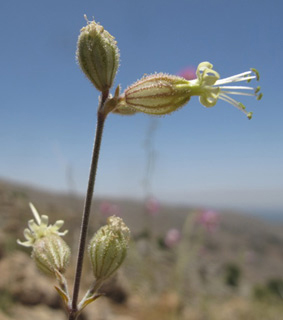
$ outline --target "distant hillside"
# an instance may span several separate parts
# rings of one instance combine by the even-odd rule
[[[220,213],[220,224],[216,233],[210,236],[208,242],[212,257],[219,262],[241,259],[247,259],[243,256],[250,255],[249,269],[256,268],[249,276],[256,281],[270,276],[277,277],[282,276],[283,264],[283,225],[266,221],[254,216],[241,213],[225,211]],[[2,232],[10,237],[23,238],[22,233],[27,224],[28,220],[32,218],[28,203],[33,202],[41,214],[48,214],[51,221],[58,219],[63,219],[67,229],[71,230],[68,237],[72,237],[74,241],[78,235],[83,203],[83,198],[69,194],[58,194],[8,182],[0,181],[0,224]],[[90,228],[90,234],[94,232],[99,226],[105,222],[106,218],[98,209],[102,202],[107,201],[118,206],[120,214],[129,226],[134,235],[141,234],[148,225],[148,220],[145,216],[144,204],[133,200],[109,199],[94,198]],[[157,215],[150,218],[150,228],[155,238],[162,238],[171,227],[181,230],[187,217],[200,209],[196,208],[161,206],[161,210]]]
[[[91,308],[84,319],[92,320],[94,310],[102,310],[106,302],[108,310],[112,310],[107,319],[115,320],[163,319],[172,319],[166,309],[169,304],[179,315],[173,319],[225,319],[229,318],[220,316],[218,305],[219,301],[227,306],[227,310],[240,313],[228,319],[244,320],[249,319],[263,320],[276,319],[281,312],[281,299],[272,310],[276,316],[269,315],[269,310],[260,304],[254,304],[253,292],[257,285],[261,288],[268,283],[282,283],[283,257],[283,224],[264,220],[252,215],[229,211],[217,212],[217,226],[210,232],[199,223],[202,212],[201,208],[195,208],[161,205],[159,213],[151,215],[146,211],[144,203],[128,199],[104,199],[94,197],[89,229],[89,237],[106,221],[108,212],[102,212],[101,203],[122,217],[131,230],[133,240],[128,251],[128,256],[122,268],[122,281],[106,290],[106,296],[130,297],[132,302],[123,305],[123,309],[118,309],[105,300]],[[81,197],[71,194],[60,194],[0,180],[0,315],[0,319],[14,320],[20,317],[24,320],[31,319],[44,320],[51,317],[55,320],[63,318],[58,297],[47,279],[37,271],[30,257],[30,251],[17,245],[16,238],[23,239],[23,232],[32,216],[28,203],[33,202],[40,214],[48,214],[51,223],[62,218],[65,222],[64,229],[70,230],[65,239],[72,248],[74,258],[76,253],[83,202]],[[165,236],[170,228],[180,231],[181,237],[175,248],[166,247]],[[215,311],[216,317],[201,317],[202,311],[206,315],[203,301],[209,301],[210,313]],[[192,312],[196,309],[200,317],[181,316],[185,311]],[[91,271],[87,270],[84,287],[91,281]],[[70,278],[73,279],[74,261],[69,268]],[[11,317],[4,317],[1,310],[10,311]],[[177,291],[181,293],[172,305],[172,298]],[[235,271],[239,276],[239,281],[234,285]],[[149,294],[158,298],[153,304]],[[245,312],[239,311],[239,304],[245,308]],[[234,278],[227,278],[228,271]],[[124,319],[119,314],[127,315]],[[37,305],[30,309],[29,305]],[[90,268],[86,262],[85,268]],[[167,292],[170,296],[163,296]],[[227,283],[232,280],[232,285]],[[163,304],[165,309],[160,309]],[[34,291],[30,291],[31,285]]]

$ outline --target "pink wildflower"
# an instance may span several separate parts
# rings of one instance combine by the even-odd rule
[[[178,244],[181,238],[181,234],[179,230],[177,229],[170,229],[167,233],[164,240],[165,245],[169,248],[172,248]]]
[[[217,228],[219,224],[219,213],[213,210],[204,210],[202,211],[201,211],[198,217],[197,222],[201,225],[209,232],[214,232]]]
[[[196,78],[196,69],[193,67],[189,67],[182,69],[178,74],[178,76],[180,76],[186,79],[187,80],[191,80]]]
[[[151,197],[146,201],[145,206],[147,211],[150,215],[154,216],[159,213],[160,209],[161,205],[160,207],[160,202],[156,199],[152,197]]]
[[[119,216],[120,212],[120,210],[119,206],[111,203],[107,201],[103,201],[100,205],[100,211],[103,215],[107,217],[112,215]]]

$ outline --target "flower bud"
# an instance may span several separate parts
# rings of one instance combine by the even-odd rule
[[[185,104],[191,99],[189,82],[183,78],[172,75],[163,74],[162,73],[146,76],[126,89],[117,106],[116,113],[118,113],[120,108],[123,111],[129,108],[135,111],[143,112],[148,114],[163,115],[174,111]]]
[[[60,273],[64,273],[69,263],[70,257],[70,248],[63,239],[59,236],[55,234],[52,234],[45,237],[38,239],[35,243],[33,247],[32,257],[34,260],[37,266],[41,271],[47,275],[56,277],[56,271],[59,271]]]
[[[93,237],[90,242],[88,252],[94,276],[96,279],[102,281],[108,278],[120,267],[126,256],[129,241],[130,237],[130,231],[121,218],[113,216],[108,218],[106,226],[101,227]]]
[[[119,52],[114,37],[107,32],[103,27],[94,21],[91,22],[87,21],[87,25],[82,28],[78,40],[76,57],[77,55],[77,60],[82,70],[97,89],[102,92],[109,90],[112,86],[119,64]]]

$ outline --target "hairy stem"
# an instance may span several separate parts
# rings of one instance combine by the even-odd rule
[[[97,169],[97,167],[100,149],[103,131],[105,119],[107,114],[103,111],[103,107],[106,100],[108,98],[109,92],[104,92],[101,97],[97,115],[97,122],[95,139],[90,170],[87,191],[85,201],[83,214],[82,219],[80,236],[76,270],[75,277],[72,300],[69,312],[69,320],[76,320],[78,313],[78,298],[82,271],[86,240],[89,220],[94,187]]]

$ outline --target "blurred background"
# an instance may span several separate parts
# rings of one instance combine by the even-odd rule
[[[255,116],[250,121],[240,112],[221,100],[214,108],[206,109],[194,98],[183,108],[169,116],[151,117],[141,114],[130,117],[110,115],[106,122],[95,192],[97,202],[93,205],[98,217],[93,223],[93,231],[103,222],[108,214],[122,214],[134,231],[135,249],[131,252],[139,252],[141,257],[158,257],[152,262],[154,271],[163,263],[173,272],[166,286],[160,286],[154,275],[142,274],[154,288],[132,291],[133,283],[128,284],[126,291],[134,292],[131,297],[142,296],[149,289],[157,295],[153,310],[164,310],[163,318],[170,313],[162,304],[174,306],[171,319],[235,319],[228,311],[236,305],[244,316],[238,314],[236,319],[279,319],[283,287],[280,276],[282,264],[283,176],[282,121],[283,113],[280,88],[282,61],[282,1],[226,1],[222,0],[132,1],[128,0],[80,1],[19,1],[13,0],[0,3],[1,60],[0,173],[2,244],[2,255],[17,249],[13,238],[20,237],[30,215],[27,203],[32,200],[42,214],[67,215],[66,222],[71,230],[78,222],[87,181],[96,120],[98,93],[80,71],[75,58],[76,44],[79,31],[86,23],[84,15],[99,22],[116,38],[121,55],[120,67],[115,83],[124,89],[146,73],[163,72],[173,74],[192,74],[201,61],[210,61],[223,78],[254,68],[259,69],[263,98],[260,102],[252,98],[239,98]],[[196,286],[200,291],[200,299],[192,302],[192,292],[182,292],[175,277],[188,268],[182,257],[193,251],[191,260],[196,262],[195,273],[207,279],[222,279],[226,284],[207,287],[200,281]],[[257,307],[243,306],[240,297],[252,296],[258,285],[269,296],[268,285],[275,290],[274,308],[262,318],[262,309],[256,314]],[[0,304],[7,312],[0,319],[12,316],[7,305],[20,301],[24,305],[19,295],[6,289],[8,283],[0,284]],[[222,315],[210,306],[207,297],[219,295],[220,299],[229,296]],[[245,279],[227,289],[226,274]],[[130,254],[127,270],[133,271],[139,260],[134,254]],[[197,307],[196,315],[186,313],[188,303]],[[260,262],[264,270],[248,282]],[[163,313],[145,315],[140,312],[141,318],[156,319]],[[209,261],[207,265],[212,267],[203,272],[203,253]],[[254,262],[245,274],[243,265],[245,260]],[[175,239],[178,244],[172,249],[167,237]],[[137,308],[142,302],[133,298],[132,305]],[[232,295],[234,304],[228,305]],[[130,319],[141,319],[135,314]],[[236,263],[232,255],[237,252]],[[54,314],[55,319],[64,317]],[[193,250],[187,247],[189,242]]]
[[[210,61],[223,78],[248,70],[252,67],[259,69],[264,97],[260,102],[250,98],[241,100],[255,114],[251,122],[230,105],[220,102],[213,108],[207,109],[200,105],[196,98],[178,112],[158,120],[158,128],[155,135],[156,165],[152,179],[152,187],[156,196],[164,201],[179,203],[247,207],[260,209],[265,208],[282,210],[283,171],[282,150],[282,107],[280,87],[282,60],[282,43],[279,38],[283,27],[280,15],[283,4],[279,1],[229,1],[229,7],[225,1],[166,1],[27,1],[10,1],[1,3],[1,106],[0,131],[1,152],[0,177],[58,191],[68,191],[70,175],[73,182],[73,188],[81,194],[85,191],[94,132],[98,94],[79,69],[75,59],[76,43],[80,28],[85,25],[84,14],[90,19],[94,18],[116,37],[121,54],[121,65],[116,81],[124,89],[146,73],[163,72],[176,74],[186,68],[196,68],[201,61]],[[149,116],[121,117],[114,115],[108,119],[105,131],[96,190],[99,195],[142,198],[141,182],[144,174],[145,156],[143,146],[147,129],[151,120]]]

